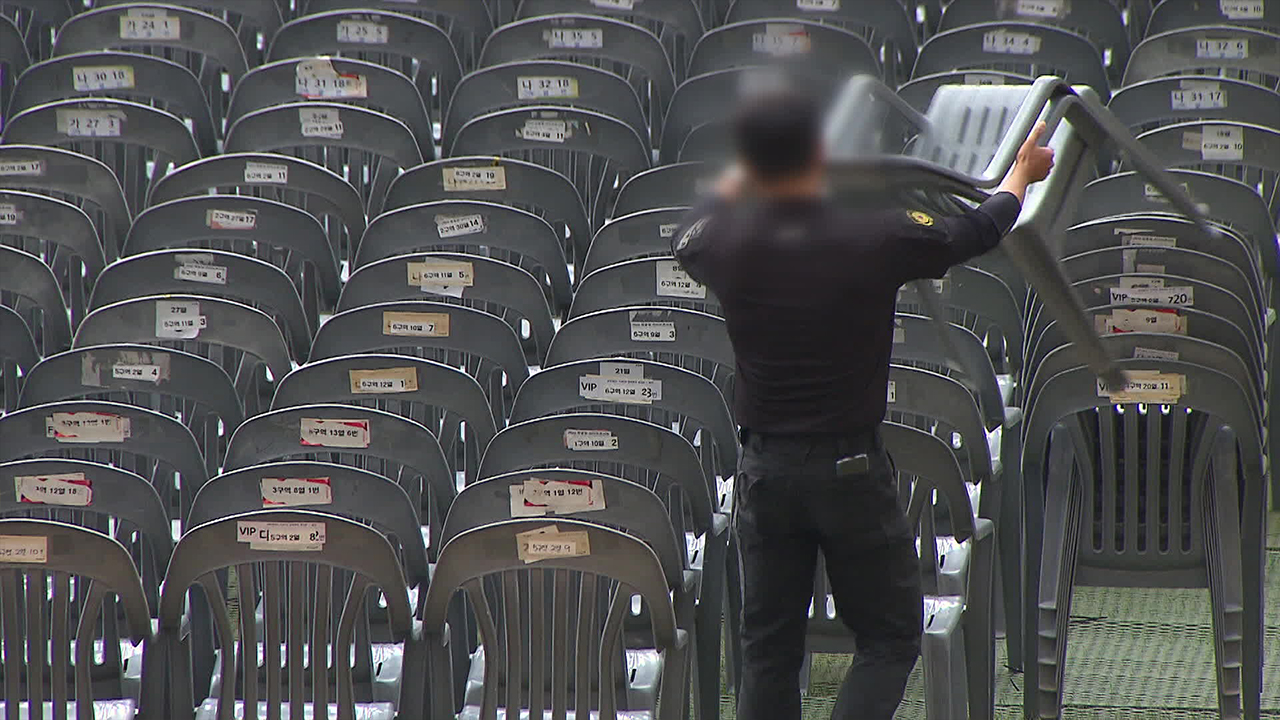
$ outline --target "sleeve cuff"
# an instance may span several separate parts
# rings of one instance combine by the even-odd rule
[[[1021,204],[1014,194],[1007,192],[998,192],[980,205],[979,209],[992,219],[1002,237],[1012,229],[1020,214]]]

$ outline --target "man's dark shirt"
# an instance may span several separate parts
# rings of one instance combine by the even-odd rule
[[[735,409],[737,423],[756,432],[787,434],[852,434],[871,429],[884,420],[897,291],[908,281],[942,277],[950,267],[992,250],[1017,219],[1021,205],[1011,193],[998,193],[975,209],[958,216],[943,218],[916,211],[855,212],[843,210],[822,199],[796,199],[733,207],[713,199],[694,209],[673,239],[673,250],[687,274],[710,289],[722,306],[736,358]]]

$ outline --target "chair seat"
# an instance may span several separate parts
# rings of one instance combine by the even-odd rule
[[[395,708],[389,703],[355,703],[355,720],[395,720]],[[205,700],[197,709],[196,716],[197,720],[217,720],[217,701],[211,698]],[[236,701],[232,716],[237,720],[246,720],[244,702]],[[253,720],[263,719],[267,718],[267,703],[258,701],[256,715]],[[306,703],[302,720],[316,720],[313,703]],[[330,703],[327,707],[326,717],[330,720],[337,720],[338,710],[336,703]],[[289,705],[284,703],[281,707],[281,720],[290,720]]]
[[[131,699],[105,700],[93,701],[93,713],[95,720],[133,720],[136,712],[136,702]],[[24,701],[19,704],[18,715],[19,720],[31,720],[29,702]],[[53,709],[52,701],[44,701],[42,712],[37,715],[38,719],[52,717]],[[67,701],[67,717],[72,718],[76,717],[76,701]],[[7,716],[7,705],[0,700],[0,716]]]
[[[646,709],[624,712],[620,709],[618,715],[620,720],[648,718],[652,717],[652,709],[656,708],[657,696],[663,668],[663,658],[658,651],[651,649],[626,649],[625,656],[627,675],[629,679],[626,697],[617,698],[621,707]],[[475,707],[477,715],[472,716],[478,718],[478,710],[483,698],[484,658],[482,646],[472,654],[464,702],[465,706],[460,718],[468,717],[466,707]],[[528,712],[522,710],[521,719],[527,720]],[[598,715],[593,711],[592,718]]]

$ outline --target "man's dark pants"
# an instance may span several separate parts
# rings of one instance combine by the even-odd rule
[[[894,473],[878,431],[855,437],[762,434],[743,430],[743,452],[736,481],[738,497],[736,523],[743,573],[742,651],[743,663],[737,710],[739,720],[800,720],[799,676],[804,659],[806,626],[820,549],[823,554],[838,615],[855,636],[857,651],[832,714],[833,720],[889,720],[900,703],[907,679],[919,654],[922,625],[922,596],[914,535],[899,504]],[[869,472],[837,477],[836,460],[861,453],[869,454]]]

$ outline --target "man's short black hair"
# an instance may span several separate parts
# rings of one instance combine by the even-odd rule
[[[800,174],[818,159],[821,130],[821,113],[814,99],[803,93],[787,89],[777,89],[751,96],[740,105],[733,123],[734,140],[740,157],[755,174],[765,180],[778,179]]]

